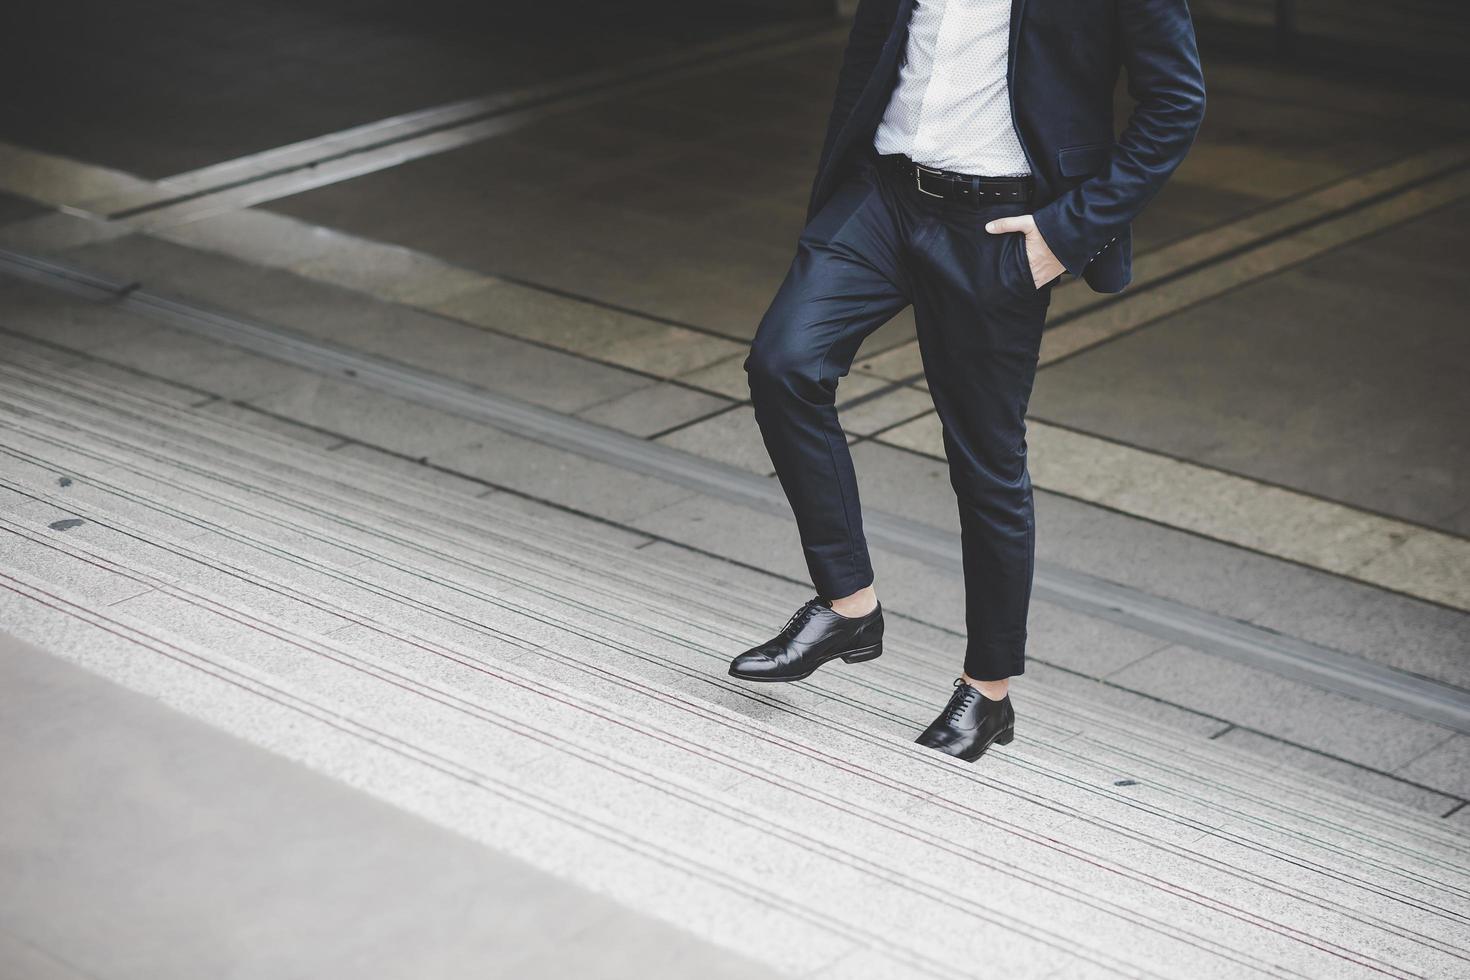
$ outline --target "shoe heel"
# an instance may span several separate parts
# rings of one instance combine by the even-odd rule
[[[994,739],[996,744],[1005,745],[1011,743],[1014,737],[1014,726],[1007,728]]]
[[[858,663],[875,659],[881,655],[882,649],[881,643],[872,646],[858,650],[842,655],[841,659],[847,663]]]

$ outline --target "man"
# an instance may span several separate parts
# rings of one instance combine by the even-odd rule
[[[1186,0],[859,0],[803,230],[791,268],[759,327],[745,364],[758,425],[793,511],[817,597],[802,607],[775,638],[736,657],[729,673],[751,681],[797,681],[834,658],[855,664],[881,655],[883,622],[863,533],[853,466],[834,407],[836,389],[864,338],[912,302],[925,374],[942,426],[952,485],[959,501],[968,633],[963,672],[946,707],[916,741],[970,762],[1014,734],[1007,679],[1022,673],[1034,550],[1033,502],[1025,458],[1024,417],[1036,370],[1042,327],[1053,283],[1065,270],[1101,292],[1121,292],[1131,277],[1131,222],[1184,158],[1202,119],[1206,96]],[[1127,123],[1115,137],[1112,93],[1121,68],[1135,104]]]

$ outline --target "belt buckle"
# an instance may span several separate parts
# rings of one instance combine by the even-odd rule
[[[945,195],[927,191],[922,186],[922,173],[926,171],[935,175],[942,175],[944,171],[925,167],[914,162],[916,187],[921,194],[943,199]]]

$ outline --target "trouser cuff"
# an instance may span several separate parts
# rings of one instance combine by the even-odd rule
[[[1022,631],[1002,638],[996,638],[983,642],[972,641],[967,645],[964,667],[965,672],[971,679],[979,681],[997,681],[1024,673],[1026,633]]]
[[[834,573],[829,570],[814,567],[810,568],[814,587],[819,595],[828,599],[836,599],[851,595],[873,584],[874,576],[871,566],[865,562],[857,568],[843,573]]]

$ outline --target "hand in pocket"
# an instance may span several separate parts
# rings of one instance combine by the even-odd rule
[[[1027,214],[997,219],[986,224],[985,228],[987,232],[998,235],[1019,232],[1023,235],[1024,254],[1030,269],[1033,286],[1038,289],[1055,279],[1066,269],[1051,251],[1040,232],[1032,215]]]

